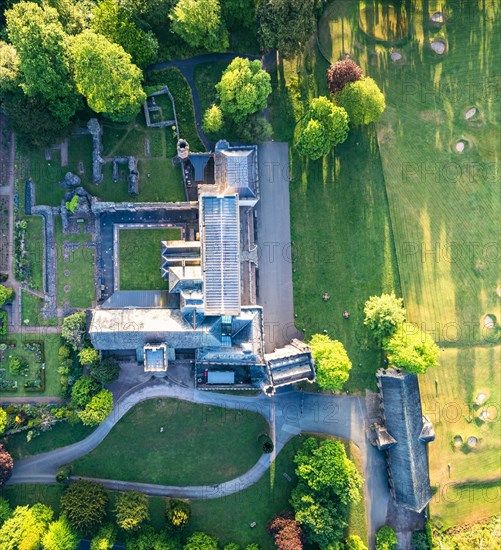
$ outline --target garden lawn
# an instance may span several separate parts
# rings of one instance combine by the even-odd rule
[[[156,290],[167,289],[167,282],[161,277],[161,240],[178,240],[182,237],[180,229],[174,228],[164,228],[148,229],[122,229],[119,233],[120,259],[120,290]],[[141,252],[139,261],[138,251]]]
[[[10,397],[17,397],[58,396],[60,392],[59,374],[57,372],[58,362],[58,349],[62,343],[60,335],[55,334],[23,335],[10,334],[0,337],[0,343],[16,341],[17,349],[12,351],[7,350],[4,352],[5,356],[5,360],[0,363],[0,368],[4,368],[7,370],[6,379],[18,379],[18,387],[17,391],[10,391],[0,390],[0,398],[4,401],[8,401]],[[23,377],[15,377],[8,372],[8,361],[7,356],[9,353],[16,354],[20,354],[28,360],[30,364],[30,371],[35,368],[34,356],[32,351],[26,351],[22,349],[23,344],[30,342],[43,342],[44,346],[46,370],[46,384],[45,391],[41,392],[26,392],[23,388],[24,381],[30,379]]]
[[[501,374],[499,370],[499,358],[501,354],[501,346],[485,347],[447,348],[441,352],[440,366],[420,378],[421,395],[423,404],[423,412],[428,415],[434,426],[437,438],[428,446],[431,485],[435,493],[430,505],[432,515],[447,527],[477,521],[499,512],[501,437],[501,425],[499,421],[499,405],[501,397]],[[486,395],[485,403],[479,407],[475,405],[479,393]],[[478,441],[474,448],[467,444],[468,437],[475,437]],[[460,436],[463,443],[453,444],[456,436]],[[480,415],[486,412],[490,416],[484,420],[480,419]],[[438,379],[438,396],[434,381]]]
[[[27,457],[57,449],[79,441],[91,434],[94,428],[83,426],[80,422],[72,426],[67,422],[59,422],[49,431],[41,433],[29,442],[26,441],[26,431],[11,435],[4,439],[7,449],[15,461],[23,459]]]
[[[146,83],[150,85],[167,85],[175,100],[176,110],[180,137],[185,139],[189,142],[191,151],[206,151],[198,135],[195,123],[193,101],[191,90],[188,83],[180,71],[176,68],[167,68],[169,69],[150,71],[145,74]]]
[[[86,243],[92,243],[92,236],[87,234],[62,234],[62,219],[58,215],[55,219],[55,238],[57,249],[57,291],[59,307],[68,302],[72,308],[90,308],[95,297],[95,282],[94,277],[95,255],[95,248],[86,246]],[[69,251],[68,261],[65,261],[64,248],[64,242],[79,243],[78,248]],[[69,286],[69,291],[65,292],[65,286]]]
[[[56,517],[59,513],[60,503],[60,499],[64,491],[63,485],[59,484],[27,484],[23,485],[9,485],[3,488],[0,492],[0,496],[8,500],[12,508],[15,508],[16,506],[33,505],[40,502],[49,506],[54,510]]]
[[[369,296],[392,291],[400,292],[392,233],[381,162],[374,128],[360,130],[352,130],[347,141],[336,148],[335,153],[320,161],[302,161],[291,147],[291,228],[293,247],[293,275],[296,327],[305,333],[306,337],[325,331],[333,338],[340,340],[346,348],[353,365],[349,380],[345,386],[350,391],[363,391],[366,387],[375,388],[375,372],[381,363],[381,353],[363,323],[363,306]],[[302,60],[281,63],[273,77],[275,89],[270,102],[270,112],[277,139],[291,140],[294,132],[294,115],[299,120],[310,96],[327,95],[325,80],[326,63],[320,56],[316,47],[310,47]],[[342,315],[346,309],[351,313],[347,321]],[[331,295],[327,302],[322,299],[323,292]]]
[[[261,456],[261,449],[258,440],[259,435],[269,430],[266,420],[258,413],[204,406],[171,399],[155,399],[139,404],[120,421],[101,444],[91,453],[75,462],[75,474],[128,481],[174,485],[215,484],[235,478],[249,470]],[[138,450],[138,460],[131,460],[132,449]]]
[[[222,545],[235,541],[243,547],[248,544],[256,543],[264,550],[271,550],[275,548],[273,541],[266,528],[272,517],[286,510],[292,510],[289,501],[290,495],[297,482],[293,460],[295,454],[305,439],[304,435],[293,438],[279,454],[272,466],[256,484],[242,491],[226,497],[215,499],[191,500],[192,516],[186,530],[187,535],[197,531],[204,531],[218,537]],[[360,503],[350,511],[348,534],[357,534],[362,540],[367,541],[367,534],[363,494]],[[348,455],[356,464],[360,471],[360,461],[357,448],[350,442],[344,441]],[[248,525],[255,521],[257,526],[252,528]],[[284,474],[290,475],[292,481],[288,481]]]
[[[26,248],[31,275],[29,282],[29,287],[42,291],[43,289],[43,227],[42,218],[39,216],[26,216],[25,219],[27,223],[26,234]]]
[[[44,304],[44,299],[32,294],[22,288],[21,295],[22,321],[24,325],[31,326],[58,326],[58,318],[53,318],[45,319],[41,310]]]

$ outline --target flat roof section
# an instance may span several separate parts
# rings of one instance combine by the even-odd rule
[[[221,196],[204,195],[200,196],[200,228],[202,248],[202,267],[204,283],[203,287],[205,308],[205,315],[239,315],[241,307],[240,294],[240,231],[238,195]]]

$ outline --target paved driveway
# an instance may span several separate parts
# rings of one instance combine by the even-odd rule
[[[259,146],[260,200],[256,207],[257,227],[257,240],[259,259],[257,301],[264,309],[264,317],[266,352],[271,352],[274,348],[283,346],[299,334],[294,325],[291,247],[288,160],[288,143],[270,142]]]

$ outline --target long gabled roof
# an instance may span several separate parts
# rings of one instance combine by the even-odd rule
[[[240,231],[238,195],[223,196],[203,195],[200,198],[200,228],[202,252],[202,269],[204,282],[203,287],[205,310],[205,315],[239,315],[241,306],[240,297]]]
[[[426,444],[421,438],[423,427],[423,418],[418,380],[416,375],[394,369],[379,370],[377,376],[383,402],[385,425],[387,432],[397,442],[386,450],[393,483],[394,493],[397,504],[414,511],[421,512],[432,497],[429,477]]]

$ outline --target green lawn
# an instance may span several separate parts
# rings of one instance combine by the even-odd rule
[[[156,290],[167,289],[167,282],[161,278],[161,240],[180,240],[180,229],[170,228],[158,229],[122,229],[119,234],[120,252],[120,290]],[[141,251],[141,262],[137,261],[137,251]]]
[[[180,136],[189,142],[191,151],[204,151],[205,149],[198,135],[195,124],[193,102],[191,90],[186,80],[180,71],[175,68],[169,68],[164,70],[152,71],[147,72],[145,76],[147,84],[154,85],[167,85],[175,100],[176,110]]]
[[[212,484],[232,479],[244,473],[254,465],[262,454],[257,438],[269,428],[263,416],[253,412],[238,411],[192,404],[171,399],[156,399],[139,404],[118,423],[100,446],[88,455],[75,462],[75,475],[87,475],[104,478],[153,483],[180,485]],[[131,460],[131,448],[139,451],[138,460]]]
[[[272,550],[275,546],[265,526],[273,516],[291,508],[289,504],[290,494],[296,483],[295,466],[292,459],[306,437],[298,436],[290,441],[279,454],[273,465],[256,484],[238,493],[222,498],[190,501],[192,509],[192,517],[187,529],[187,534],[197,531],[204,531],[217,536],[223,544],[235,542],[243,546],[252,543],[258,543],[263,550]],[[367,534],[363,496],[361,502],[350,511],[348,534],[356,534],[366,541]],[[348,455],[361,468],[357,448],[350,442],[345,442]],[[284,476],[284,472],[293,479],[290,483]],[[248,525],[255,521],[257,525],[254,529]]]
[[[171,128],[147,128],[142,111],[130,124],[120,124],[103,121],[103,156],[107,162],[103,168],[104,179],[98,186],[92,182],[92,144],[91,137],[86,135],[70,136],[68,147],[68,163],[66,167],[61,166],[61,156],[59,150],[52,150],[51,161],[46,161],[44,150],[21,151],[21,155],[29,161],[29,173],[35,183],[37,203],[59,206],[66,190],[57,183],[63,179],[66,172],[71,171],[79,175],[83,187],[90,193],[105,201],[123,202],[140,201],[144,202],[167,201],[181,201],[185,199],[180,170],[174,167],[171,160],[176,154],[176,142]],[[126,167],[122,169],[124,176],[117,183],[112,180],[112,159],[116,156],[135,156],[139,162],[140,183],[138,195],[129,195],[126,178],[128,174]]]
[[[87,234],[62,234],[62,220],[58,215],[55,219],[55,238],[57,249],[57,289],[58,303],[61,307],[66,301],[74,308],[90,308],[95,297],[94,270],[95,260],[95,249],[84,245],[92,241],[92,236]],[[64,242],[79,243],[79,247],[69,252],[68,261],[65,261],[64,248]]]
[[[9,485],[5,487],[0,491],[0,495],[4,498],[8,500],[12,508],[18,506],[33,505],[39,502],[43,503],[49,506],[54,510],[56,515],[59,515],[60,499],[64,490],[63,486],[59,484],[28,484],[24,485]]]
[[[23,388],[23,381],[29,378],[15,377],[7,372],[7,379],[18,379],[18,391],[4,391],[0,390],[0,396],[3,400],[8,401],[9,397],[34,397],[42,395],[47,396],[58,396],[60,391],[59,373],[57,373],[58,361],[58,350],[61,344],[61,337],[56,334],[23,335],[9,334],[0,338],[0,343],[16,341],[17,347],[13,352],[6,350],[5,354],[19,354],[26,358],[30,364],[30,371],[35,368],[34,353],[22,349],[25,343],[42,341],[44,345],[46,370],[45,368],[46,380],[46,387],[44,392],[26,392]],[[8,368],[7,357],[0,365],[0,368]]]
[[[42,231],[43,225],[41,216],[28,216],[24,218],[28,224],[26,230],[26,248],[31,275],[29,282],[29,286],[35,289],[42,291],[43,289],[43,236]]]
[[[293,274],[296,326],[307,336],[326,330],[331,337],[338,339],[345,345],[353,365],[350,378],[345,387],[350,391],[363,391],[366,387],[375,388],[375,373],[381,361],[381,353],[363,325],[363,305],[369,296],[393,290],[400,292],[391,227],[382,167],[375,132],[371,129],[362,131],[352,130],[347,141],[330,156],[315,162],[303,162],[291,147],[291,227],[293,246]],[[277,139],[291,139],[294,126],[294,112],[299,112],[309,96],[326,94],[325,71],[327,65],[320,57],[316,48],[308,51],[301,61],[281,64],[273,77],[276,87],[270,103],[271,120],[274,126]],[[332,297],[326,302],[321,299],[325,291]],[[347,321],[341,315],[347,309],[351,315]],[[293,102],[294,90],[298,91],[299,99]]]
[[[21,297],[22,319],[24,325],[31,326],[58,326],[58,319],[56,318],[45,319],[42,314],[41,309],[44,304],[44,299],[34,295],[25,290],[21,290]]]
[[[430,418],[434,425],[436,440],[429,445],[430,478],[435,494],[430,506],[432,515],[448,527],[471,522],[499,513],[499,473],[501,449],[501,426],[499,422],[499,404],[501,396],[501,374],[499,370],[499,358],[501,354],[501,346],[491,347],[447,348],[441,354],[439,368],[429,372],[421,380],[421,393],[424,411]],[[482,406],[474,406],[479,393],[485,394],[486,400]],[[477,445],[472,449],[467,443],[469,437],[477,437]],[[490,416],[484,420],[478,417],[485,412]],[[454,444],[454,438],[461,437],[462,443]],[[435,387],[435,379],[438,379],[438,396]],[[451,467],[449,476],[448,463]]]
[[[72,444],[83,439],[92,433],[94,428],[84,426],[80,423],[72,425],[66,422],[58,422],[50,431],[42,432],[28,443],[26,440],[26,432],[17,433],[4,438],[7,449],[15,461],[31,456],[49,451]]]

